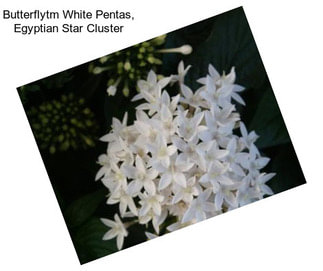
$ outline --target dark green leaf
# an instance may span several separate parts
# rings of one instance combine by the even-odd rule
[[[76,233],[72,235],[72,237],[79,259],[82,264],[101,257],[108,255],[117,251],[116,243],[116,239],[108,240],[106,241],[102,240],[103,235],[110,229],[102,223],[99,218],[93,218],[83,225],[79,229]]]
[[[250,130],[255,130],[260,137],[256,143],[259,148],[263,148],[291,142],[280,111],[272,90],[271,88],[267,88],[261,100],[258,105],[258,107],[252,120],[249,127]]]
[[[298,160],[295,152],[293,148],[292,144],[287,144],[277,147],[278,153],[271,162],[268,172],[273,172],[277,174],[273,179],[268,182],[268,184],[273,190],[275,194],[297,186],[306,183],[305,178],[303,174]]]
[[[86,195],[76,200],[69,205],[66,209],[64,213],[65,218],[69,227],[74,227],[79,225],[85,222],[95,211],[101,202],[104,201],[104,196],[106,192],[104,189],[101,189],[97,191]]]

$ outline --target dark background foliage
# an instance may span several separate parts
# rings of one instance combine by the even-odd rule
[[[248,106],[236,106],[241,115],[241,119],[246,123],[248,130],[255,130],[260,137],[256,143],[263,155],[272,159],[263,171],[273,172],[277,174],[269,183],[274,192],[278,193],[305,183],[305,180],[262,62],[247,21],[242,8],[238,8],[167,34],[165,48],[172,48],[187,44],[193,45],[193,53],[187,56],[175,54],[164,54],[163,63],[159,72],[165,75],[176,74],[178,62],[183,58],[185,65],[192,65],[185,82],[193,88],[199,87],[195,80],[207,74],[208,63],[213,64],[219,72],[223,71],[228,72],[235,65],[237,76],[237,83],[247,87],[242,96]],[[99,217],[112,218],[118,207],[105,204],[105,196],[108,192],[99,181],[95,183],[94,178],[99,167],[96,163],[97,157],[106,150],[106,145],[97,140],[95,146],[87,149],[69,150],[52,154],[45,150],[40,151],[51,182],[61,208],[81,264],[117,251],[115,240],[105,241],[100,240],[108,228],[100,222]],[[57,99],[63,94],[73,93],[77,96],[85,98],[87,106],[94,112],[95,118],[100,128],[97,133],[97,137],[104,135],[109,129],[112,117],[122,118],[125,111],[129,111],[130,121],[134,118],[134,104],[119,91],[115,97],[107,97],[106,90],[107,74],[92,75],[88,71],[89,62],[81,65],[19,88],[17,88],[26,112],[33,106],[37,106],[46,101]],[[145,241],[144,226],[131,226],[129,235],[125,240],[125,248]]]

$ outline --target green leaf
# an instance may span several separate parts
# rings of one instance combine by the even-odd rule
[[[256,145],[260,148],[264,148],[278,145],[290,142],[290,138],[289,136],[276,100],[271,88],[267,88],[260,102],[253,118],[249,126],[249,130],[254,130],[261,137],[257,140]]]
[[[99,218],[92,218],[76,231],[72,236],[73,241],[81,264],[91,261],[118,251],[116,245],[116,239],[106,240],[108,241],[102,240],[103,235],[110,229],[102,223]]]
[[[106,191],[103,189],[98,190],[98,191],[85,195],[71,203],[66,209],[64,213],[64,216],[66,220],[67,224],[70,228],[73,227],[78,226],[83,223],[90,217],[92,216],[99,205],[103,200],[104,202]]]
[[[277,147],[278,153],[271,162],[268,172],[273,172],[277,175],[267,183],[271,187],[275,194],[292,188],[306,183],[304,176],[295,152],[293,148],[292,144],[287,144]]]

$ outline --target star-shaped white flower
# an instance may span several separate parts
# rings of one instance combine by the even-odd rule
[[[183,84],[181,86],[181,91],[183,95],[180,99],[181,102],[190,106],[197,108],[201,107],[199,106],[207,107],[207,103],[205,103],[205,101],[200,95],[202,89],[199,89],[195,91],[195,93],[187,86]]]
[[[254,146],[256,145],[251,145],[249,152],[250,153],[241,153],[237,156],[237,160],[241,165],[244,169],[248,170],[249,174],[254,177],[259,175],[259,171],[263,168],[269,163],[270,159],[266,157],[260,157],[258,149]]]
[[[167,168],[169,167],[170,163],[170,156],[172,156],[175,152],[176,154],[177,148],[173,145],[171,145],[167,146],[167,142],[164,136],[160,135],[157,138],[156,142],[154,144],[150,144],[149,143],[148,148],[152,155],[152,167],[161,165]]]
[[[102,166],[101,167],[97,173],[95,177],[95,179],[96,181],[100,179],[105,176],[109,175],[111,172],[111,163],[117,163],[116,158],[112,153],[108,154],[110,153],[106,154],[101,154],[98,159],[98,161],[97,163]]]
[[[130,194],[134,195],[141,191],[142,187],[150,194],[154,194],[156,190],[154,179],[158,176],[158,172],[155,169],[151,168],[147,169],[147,165],[144,162],[141,157],[137,155],[135,163],[136,167],[130,166],[125,166],[125,172],[128,178],[133,179],[133,181],[129,183],[128,190]]]
[[[115,221],[103,218],[101,218],[102,223],[111,228],[103,237],[102,239],[105,240],[109,240],[114,238],[117,237],[117,247],[120,251],[122,249],[124,241],[124,236],[125,238],[128,234],[128,232],[119,217],[116,213],[114,217]]]
[[[273,191],[272,190],[266,183],[276,175],[275,173],[271,173],[267,174],[266,173],[262,173],[258,175],[254,182],[253,186],[255,187],[256,191],[260,193],[260,199],[263,198],[264,195],[273,195]]]
[[[188,209],[184,215],[181,222],[184,223],[188,222],[194,219],[196,219],[196,221],[201,221],[206,219],[207,217],[207,213],[210,213],[216,211],[213,203],[207,201],[210,196],[212,192],[209,188],[203,192],[195,199],[192,201]]]
[[[120,122],[117,118],[113,118],[111,128],[112,128],[111,132],[100,138],[101,141],[106,142],[110,142],[118,140],[121,136],[121,139],[124,135],[124,132],[127,128],[128,115],[127,111],[124,115],[122,122]]]
[[[122,217],[126,214],[127,207],[134,215],[138,215],[138,212],[132,196],[129,192],[121,189],[114,191],[109,197],[107,201],[107,204],[114,204],[119,203],[119,210]]]
[[[164,222],[167,217],[168,213],[166,210],[163,210],[160,215],[156,215],[152,208],[150,209],[147,214],[143,215],[144,216],[139,216],[139,223],[142,224],[147,225],[148,222],[151,221],[154,229],[157,234],[159,234],[160,226]]]
[[[183,84],[184,82],[184,78],[186,75],[188,71],[191,67],[191,65],[188,65],[185,69],[184,64],[184,62],[182,61],[181,60],[178,66],[178,72],[177,70],[178,74],[176,75],[172,75],[172,82],[180,82],[178,83]]]
[[[174,194],[173,201],[172,199],[172,204],[175,204],[182,200],[183,201],[189,203],[193,200],[194,196],[198,196],[202,189],[196,181],[196,177],[194,176],[190,178],[187,181],[186,187],[184,187],[180,185],[175,185],[173,190]]]
[[[158,81],[156,73],[152,70],[150,70],[147,77],[147,80],[139,80],[137,84],[139,89],[139,93],[133,97],[132,101],[136,101],[141,99],[145,99],[145,97],[142,93],[147,93],[155,97],[157,97],[159,90],[163,89],[170,81],[172,77],[165,77]]]
[[[124,172],[124,165],[123,163],[120,167],[115,163],[111,163],[111,172],[101,179],[102,182],[112,193],[119,190],[120,189],[126,189],[127,185],[127,180],[126,176]]]
[[[207,103],[208,103],[211,108],[218,105],[223,106],[227,102],[228,98],[232,92],[233,86],[229,85],[225,85],[218,88],[217,88],[212,79],[209,75],[206,78],[206,83],[205,90],[200,93],[201,97],[203,97]]]
[[[219,186],[224,185],[232,185],[235,183],[224,173],[226,173],[228,169],[228,165],[224,164],[217,160],[214,160],[209,166],[206,173],[200,178],[199,182],[202,184],[211,184],[213,187],[214,194],[215,193],[219,190]]]
[[[159,183],[158,189],[160,190],[164,189],[170,185],[171,183],[175,184],[175,183],[183,187],[186,187],[186,178],[184,174],[187,171],[194,165],[191,163],[184,162],[178,157],[173,156],[170,162],[168,167],[160,166],[156,169],[160,172],[161,176]]]
[[[241,140],[249,150],[252,147],[250,146],[254,146],[255,141],[260,137],[253,131],[249,133],[248,132],[244,123],[242,122],[240,122],[240,129],[242,136]]]
[[[226,160],[229,164],[229,171],[239,176],[245,176],[246,174],[244,170],[241,167],[238,161],[238,153],[237,139],[233,137],[228,143],[227,147],[228,153],[228,154],[225,158],[225,162]]]
[[[140,193],[139,196],[141,200],[139,202],[141,206],[140,210],[139,211],[139,216],[146,216],[151,209],[156,216],[160,216],[162,212],[161,202],[162,202],[164,198],[162,195],[156,194],[151,195],[147,193]]]
[[[187,141],[189,141],[201,131],[206,127],[200,128],[203,126],[199,126],[201,122],[204,117],[204,112],[200,112],[195,114],[195,115],[190,118],[186,117],[187,112],[181,112],[180,114],[179,112],[178,125],[178,134]]]

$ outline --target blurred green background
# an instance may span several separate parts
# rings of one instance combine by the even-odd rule
[[[90,72],[94,66],[103,65],[98,59],[21,87],[18,91],[29,121],[51,182],[63,214],[81,264],[118,251],[114,240],[102,241],[102,236],[108,229],[100,222],[99,217],[112,218],[118,207],[105,204],[105,196],[109,191],[99,182],[95,182],[94,178],[99,166],[96,162],[98,156],[106,150],[106,144],[97,140],[109,130],[112,117],[122,118],[125,111],[129,111],[130,123],[133,119],[135,104],[118,89],[116,96],[108,96],[106,91],[108,82],[112,78],[114,82],[118,73],[112,69],[97,73]],[[237,83],[246,87],[242,95],[247,107],[236,105],[242,120],[246,123],[248,130],[255,130],[260,137],[256,143],[262,154],[272,159],[263,171],[277,174],[269,183],[274,192],[278,193],[305,183],[304,177],[270,84],[242,7],[222,14],[167,34],[165,42],[152,49],[178,47],[189,43],[193,48],[193,53],[186,56],[174,53],[157,55],[162,64],[149,61],[143,66],[132,64],[133,74],[143,75],[152,67],[157,73],[167,76],[176,73],[179,61],[184,60],[185,65],[192,65],[185,82],[193,89],[199,86],[196,79],[206,75],[209,62],[220,72],[229,72],[232,66],[236,67]],[[136,225],[129,229],[129,235],[125,240],[125,248],[145,241],[144,226]],[[137,51],[141,46],[124,49],[119,55],[139,59]],[[120,58],[115,55],[106,61],[110,66],[117,65]],[[129,79],[130,98],[137,91]],[[172,95],[176,94],[176,88],[169,90]]]

